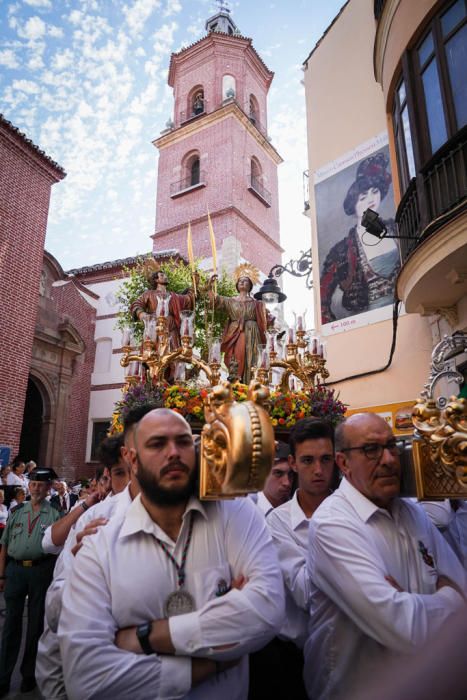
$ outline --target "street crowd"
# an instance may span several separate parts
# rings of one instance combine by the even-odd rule
[[[262,492],[245,498],[211,501],[198,500],[198,444],[189,425],[177,412],[142,405],[126,414],[123,434],[104,439],[99,454],[101,464],[91,485],[69,489],[52,470],[18,460],[2,471],[0,585],[5,597],[5,617],[0,652],[0,697],[6,696],[20,651],[25,600],[28,607],[26,639],[21,663],[22,693],[38,687],[45,700],[179,700],[303,700],[411,700],[467,697],[465,666],[467,531],[467,509],[465,501],[424,503],[400,496],[400,445],[386,422],[375,414],[354,414],[336,428],[318,418],[303,418],[291,429],[289,443],[277,442],[274,462]]]

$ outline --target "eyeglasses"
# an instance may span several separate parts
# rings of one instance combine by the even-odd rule
[[[387,449],[392,455],[397,456],[401,454],[403,450],[403,443],[397,442],[395,440],[391,440],[384,444],[376,443],[370,443],[359,446],[341,449],[340,451],[345,453],[356,450],[362,451],[367,458],[372,461],[379,461],[381,458],[385,449]]]

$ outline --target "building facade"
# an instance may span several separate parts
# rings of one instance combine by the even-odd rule
[[[0,352],[0,443],[3,463],[19,451],[22,421],[34,340],[39,290],[51,187],[65,177],[65,171],[1,115],[0,118],[0,297],[1,319]]]
[[[312,226],[315,313],[318,329],[327,342],[330,383],[339,389],[341,398],[352,409],[375,407],[394,425],[399,405],[403,425],[404,408],[416,399],[428,376],[433,342],[439,330],[439,316],[408,313],[413,307],[401,296],[408,308],[394,306],[404,272],[403,253],[399,240],[388,237],[381,241],[367,233],[362,224],[363,211],[369,208],[379,213],[389,235],[398,235],[398,207],[401,197],[397,160],[395,154],[391,110],[375,74],[374,58],[378,60],[378,46],[382,40],[381,56],[387,57],[387,30],[394,26],[390,20],[379,25],[375,19],[375,3],[371,0],[349,0],[304,62],[304,82],[307,108],[310,196],[308,212]],[[428,3],[388,2],[388,6],[423,6]],[[400,57],[392,63],[394,73],[400,69]]]
[[[410,318],[422,317],[428,319],[433,330],[433,346],[445,335],[467,330],[467,6],[464,0],[425,1],[415,3],[405,0],[398,1],[374,2],[376,29],[374,45],[374,74],[381,88],[388,125],[391,162],[395,177],[396,221],[399,233],[405,237],[401,242],[402,265],[397,281],[397,294],[403,302]],[[465,354],[452,360],[458,369],[467,379],[467,358]],[[456,387],[447,385],[443,390],[447,395],[456,393]]]

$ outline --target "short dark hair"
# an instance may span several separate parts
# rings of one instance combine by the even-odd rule
[[[97,455],[99,460],[102,464],[110,469],[120,461],[121,457],[121,448],[123,445],[123,434],[121,433],[117,435],[105,438],[100,444],[98,448]]]
[[[23,459],[20,455],[16,455],[11,464],[12,469],[15,470],[22,464],[25,464]]]
[[[161,401],[153,400],[155,401],[150,401],[136,405],[129,410],[123,417],[123,434],[125,435],[130,428],[141,420],[146,414],[155,409],[163,407],[163,402],[161,398]]]
[[[295,457],[296,449],[297,445],[309,440],[324,438],[330,439],[334,448],[334,429],[331,423],[324,419],[309,417],[297,421],[291,430],[289,440],[290,451],[292,456]]]

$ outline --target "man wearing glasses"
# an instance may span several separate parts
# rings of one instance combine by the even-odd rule
[[[344,477],[339,488],[323,502],[310,521],[309,534],[308,569],[311,580],[310,617],[309,633],[305,648],[305,682],[309,696],[317,700],[327,698],[357,698],[379,664],[394,658],[407,662],[407,657],[436,636],[444,624],[453,617],[462,605],[466,584],[463,568],[449,546],[417,505],[399,497],[401,467],[398,444],[386,422],[376,414],[355,414],[337,428],[335,437],[336,461]]]

